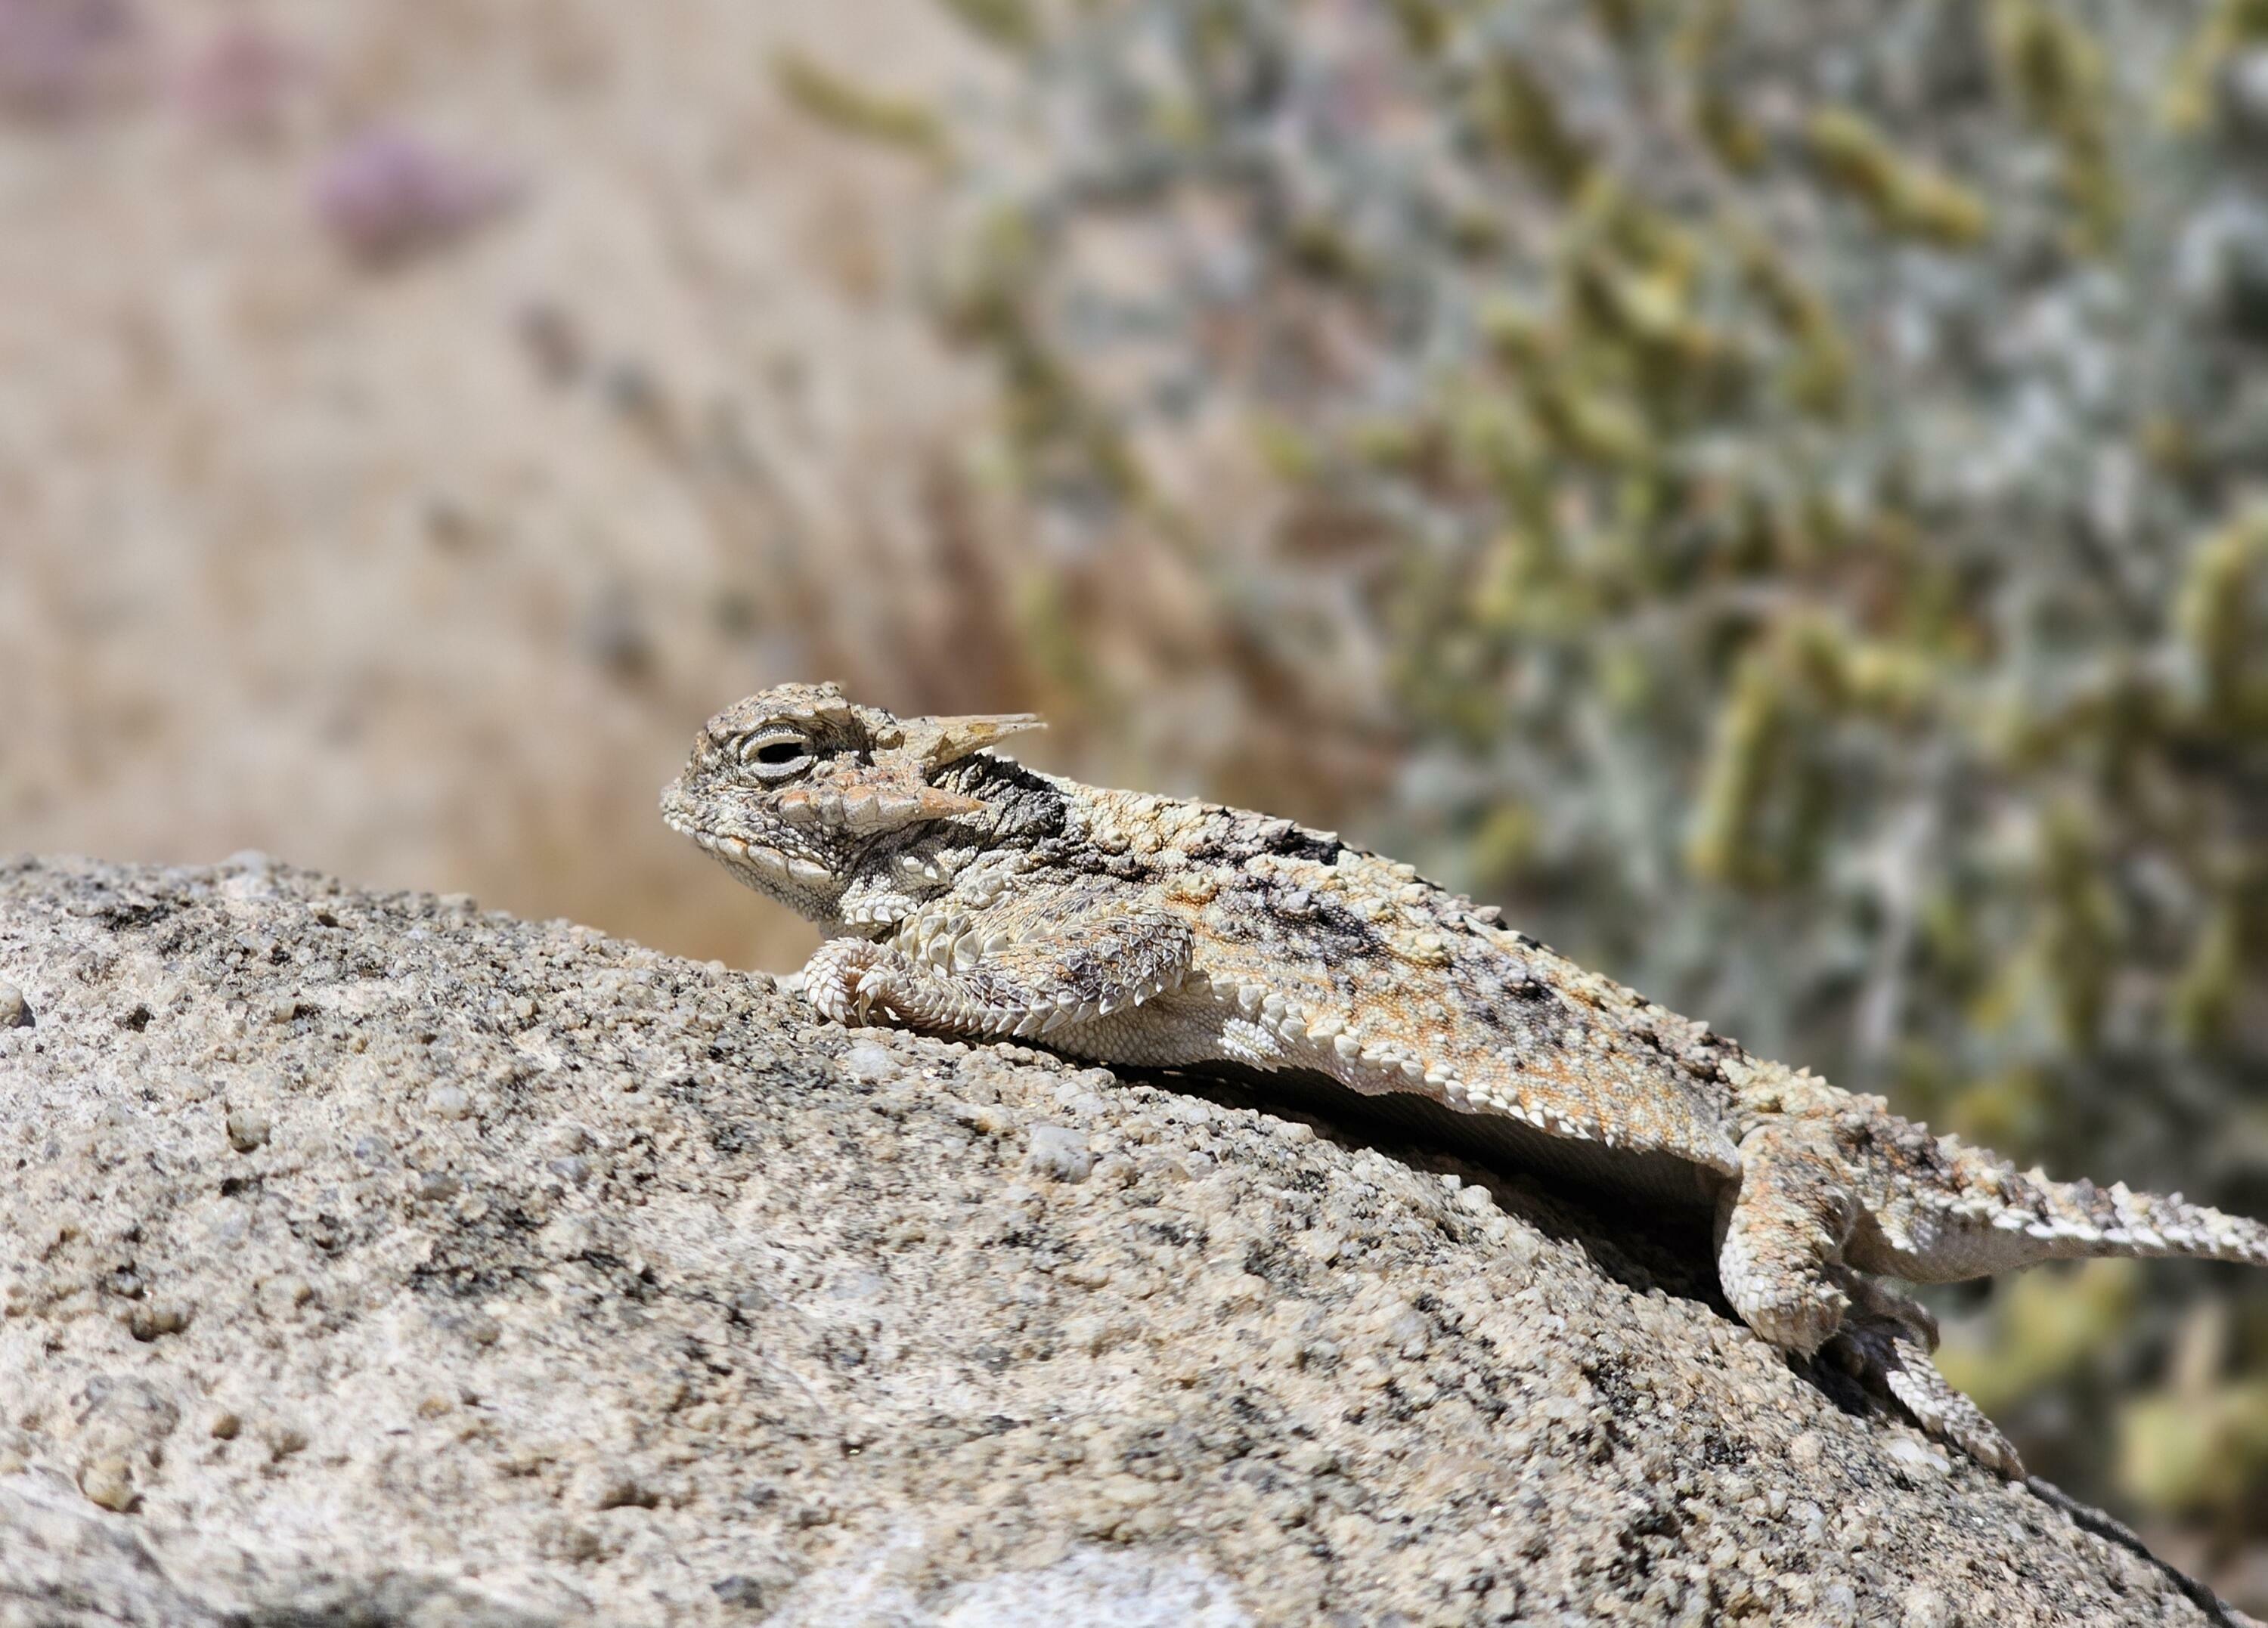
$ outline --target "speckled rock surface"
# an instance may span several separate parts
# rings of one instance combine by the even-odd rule
[[[0,1624],[222,1622],[954,1624],[2183,1623],[2206,1620],[2163,1570],[1885,1419],[1847,1411],[1712,1307],[1697,1242],[1425,1155],[1394,1156],[1290,1119],[1032,1054],[816,1025],[764,979],[425,896],[364,893],[250,859],[206,871],[18,862],[0,867],[0,979],[23,999],[0,1064]]]

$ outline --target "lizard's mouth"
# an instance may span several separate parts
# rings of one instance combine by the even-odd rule
[[[703,840],[705,830],[693,817],[689,807],[690,800],[681,776],[668,782],[663,789],[660,799],[660,811],[665,823],[674,832],[699,842]]]
[[[661,802],[662,818],[671,829],[687,837],[752,887],[791,899],[827,892],[836,885],[835,872],[804,854],[790,853],[757,837],[715,828],[703,822],[695,813],[695,799],[688,793],[681,777],[666,787]]]

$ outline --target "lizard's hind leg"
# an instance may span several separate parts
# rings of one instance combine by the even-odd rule
[[[1842,1254],[1861,1226],[1862,1208],[1852,1170],[1826,1129],[1800,1121],[1778,1120],[1752,1129],[1741,1143],[1741,1182],[1719,1201],[1719,1280],[1734,1309],[1756,1332],[1784,1351],[1807,1357],[1818,1353],[1835,1361],[1878,1398],[1893,1398],[1928,1433],[2015,1479],[2024,1474],[2017,1452],[1980,1410],[1944,1380],[1930,1360],[1937,1340],[1936,1324],[1926,1309],[1896,1288],[1845,1262]]]
[[[1806,1127],[1782,1122],[1753,1128],[1740,1144],[1741,1177],[1719,1199],[1717,1226],[1719,1280],[1735,1312],[1762,1338],[1787,1352],[1808,1357],[1836,1332],[1850,1303],[1839,1266],[1842,1250],[1858,1221],[1858,1203],[1835,1151]]]
[[[2027,1474],[2014,1447],[1976,1404],[1943,1378],[1930,1357],[1937,1344],[1937,1325],[1930,1312],[1906,1294],[1857,1271],[1846,1269],[1842,1274],[1852,1307],[1826,1352],[1874,1394],[1893,1397],[1928,1434],[1948,1442],[2015,1481]]]

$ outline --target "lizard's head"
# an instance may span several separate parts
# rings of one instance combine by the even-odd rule
[[[932,783],[937,772],[1008,736],[1042,726],[1031,714],[902,718],[849,701],[834,684],[777,686],[737,703],[711,718],[696,738],[688,766],[662,793],[662,812],[670,827],[691,838],[746,884],[815,919],[828,918],[873,844],[917,825],[981,813],[982,801]]]

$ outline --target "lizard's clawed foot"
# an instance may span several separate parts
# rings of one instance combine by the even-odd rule
[[[2016,1482],[2027,1475],[2016,1449],[1987,1416],[1940,1375],[1929,1355],[1937,1343],[1937,1324],[1926,1309],[1905,1294],[1859,1272],[1841,1273],[1852,1303],[1851,1314],[1824,1350],[1872,1394],[1894,1399],[1926,1434],[1949,1444]]]
[[[907,982],[902,956],[887,947],[855,939],[836,939],[821,947],[799,975],[803,994],[826,1018],[848,1024],[861,1025],[870,1022],[878,1008],[887,1016],[898,1016],[891,995]]]

